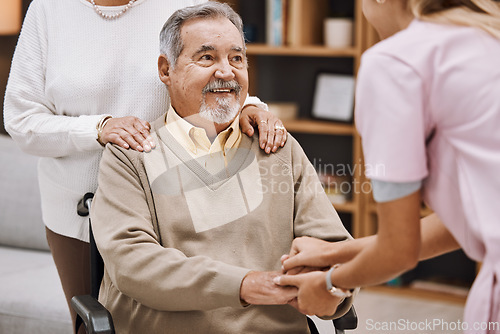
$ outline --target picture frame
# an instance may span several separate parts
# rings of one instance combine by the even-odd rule
[[[335,121],[346,122],[351,122],[353,118],[354,104],[355,82],[354,76],[350,75],[330,73],[319,73],[316,78],[316,84],[313,98],[312,115],[313,118]]]

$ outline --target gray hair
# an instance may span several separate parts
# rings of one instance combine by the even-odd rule
[[[217,18],[221,17],[226,18],[234,24],[240,33],[244,45],[245,43],[242,19],[230,6],[225,3],[222,3],[211,1],[205,3],[180,9],[173,13],[164,25],[160,33],[160,54],[165,55],[171,66],[175,66],[176,62],[184,47],[181,35],[181,29],[184,23],[190,20],[198,18]]]

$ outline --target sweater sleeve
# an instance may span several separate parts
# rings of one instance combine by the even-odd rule
[[[332,242],[340,241],[352,238],[344,226],[332,204],[326,195],[318,177],[317,172],[295,139],[291,138],[292,151],[292,167],[295,186],[294,223],[294,227],[295,237],[305,236],[309,236]],[[354,299],[351,297],[344,300],[338,307],[335,313],[329,317],[321,317],[325,319],[332,319],[340,317],[346,313],[351,307]]]
[[[96,125],[103,115],[99,115],[72,117],[63,115],[57,110],[55,102],[50,100],[46,93],[47,56],[48,52],[48,20],[42,1],[35,1],[31,3],[26,15],[13,59],[5,96],[4,107],[4,121],[6,130],[21,148],[28,153],[40,156],[53,157],[63,157],[78,151],[102,150],[96,140],[97,136]]]
[[[108,144],[102,159],[98,189],[92,205],[91,218],[96,242],[105,264],[106,271],[115,287],[124,294],[148,307],[163,311],[178,311],[207,310],[223,307],[242,307],[240,300],[240,288],[243,278],[250,270],[245,268],[233,266],[202,255],[187,256],[177,249],[164,247],[159,243],[153,201],[145,173],[140,163],[135,164],[128,156],[137,157],[140,153],[128,151],[125,155],[121,149]]]

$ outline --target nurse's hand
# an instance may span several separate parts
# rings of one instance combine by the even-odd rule
[[[267,153],[276,152],[279,147],[283,147],[287,139],[287,132],[280,119],[270,112],[252,105],[246,105],[243,109],[240,118],[240,123],[241,131],[250,137],[254,135],[254,127],[258,127],[259,135],[259,146]]]
[[[301,237],[294,239],[290,252],[282,256],[281,260],[282,264],[282,270],[286,273],[295,268],[309,267],[320,268],[329,268],[338,263],[343,263],[349,261],[373,240],[373,236],[351,240],[347,240],[338,242],[330,242],[315,238],[309,237]]]
[[[148,122],[133,116],[126,116],[128,117],[111,118],[107,121],[102,131],[99,142],[103,145],[109,143],[113,143],[126,149],[131,148],[138,151],[143,152],[143,151],[148,152],[155,147],[155,143],[150,135],[151,126]]]
[[[294,268],[309,267],[317,267],[321,268],[326,267],[330,267],[336,263],[331,264],[331,257],[334,257],[334,248],[335,244],[320,239],[309,237],[300,237],[293,240],[291,249],[289,254],[282,256],[281,260],[284,272],[288,272]]]
[[[294,287],[298,288],[298,294],[296,304],[290,303],[300,312],[307,315],[326,316],[332,316],[336,311],[338,306],[342,301],[342,299],[331,295],[326,288],[326,273],[323,271],[314,271],[309,273],[294,275],[282,275],[273,279],[274,283],[282,287]]]

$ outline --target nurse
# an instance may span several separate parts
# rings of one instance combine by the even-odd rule
[[[470,292],[465,311],[466,333],[500,333],[500,182],[500,11],[498,2],[487,0],[363,0],[363,12],[383,40],[363,54],[356,93],[356,122],[362,141],[366,164],[385,168],[367,168],[367,176],[372,180],[373,194],[378,206],[379,227],[377,235],[336,244],[332,244],[310,238],[296,239],[290,252],[282,258],[285,272],[300,266],[321,267],[326,270],[297,275],[283,275],[276,280],[277,284],[298,286],[299,292],[298,303],[304,313],[323,315],[328,313],[331,290],[348,293],[354,287],[382,283],[412,268],[421,260],[436,256],[461,247],[470,258],[483,264]],[[419,212],[421,200],[425,200],[436,213],[419,221]]]

